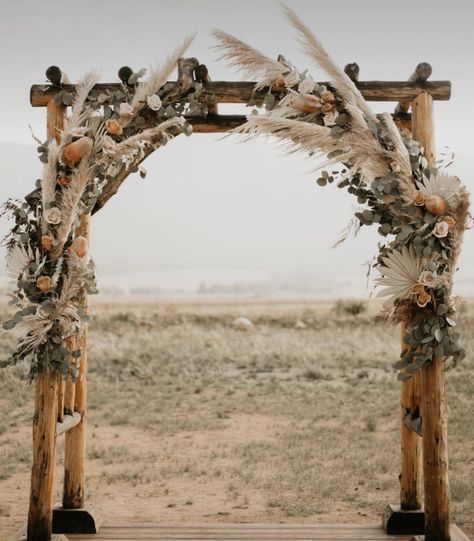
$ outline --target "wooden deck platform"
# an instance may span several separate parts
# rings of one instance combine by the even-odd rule
[[[121,540],[136,541],[147,540],[166,541],[189,540],[202,541],[206,540],[219,541],[292,541],[308,540],[321,541],[386,541],[390,539],[408,541],[411,536],[388,536],[380,525],[340,524],[329,525],[295,524],[210,524],[188,525],[130,524],[106,523],[97,534],[88,535],[84,534],[67,534],[68,540],[85,541],[104,541]]]

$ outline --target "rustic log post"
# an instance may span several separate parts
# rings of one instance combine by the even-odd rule
[[[61,423],[64,419],[64,414],[65,392],[65,383],[64,379],[61,379],[59,383],[58,394],[58,404],[57,421]]]
[[[57,400],[60,376],[46,371],[40,374],[36,382],[35,395],[35,411],[33,423],[33,462],[31,478],[31,487],[27,531],[27,541],[50,541],[52,533],[52,505],[56,452],[56,429],[58,400]]]
[[[448,462],[446,397],[443,359],[439,357],[434,357],[430,365],[421,371],[423,451],[424,497],[425,519],[425,541],[450,541],[450,508]],[[423,146],[429,166],[435,166],[435,148],[433,102],[432,97],[426,93],[422,93],[413,101],[412,108],[413,130],[413,138]]]
[[[416,511],[421,509],[422,487],[422,470],[421,463],[422,453],[420,436],[404,422],[407,416],[415,417],[419,417],[420,413],[421,390],[420,387],[420,374],[416,373],[407,381],[402,383],[401,388],[401,464],[400,487],[400,506],[402,511]],[[406,322],[401,322],[401,342],[402,352],[407,349],[407,345],[404,341],[407,326]]]
[[[64,410],[65,415],[72,415],[74,411],[75,391],[75,383],[69,377],[65,382]]]
[[[75,387],[74,410],[81,414],[82,418],[81,423],[66,433],[65,442],[65,468],[64,481],[63,504],[63,509],[78,509],[84,507],[84,488],[85,482],[84,473],[85,451],[86,423],[87,389],[87,328],[85,328],[83,335],[76,339],[79,340],[82,352],[80,360],[79,375]],[[83,216],[81,225],[77,233],[89,239],[89,216]],[[84,307],[87,308],[87,303],[84,301]]]
[[[31,479],[31,487],[27,531],[27,541],[49,541],[52,534],[52,503],[56,453],[56,426],[58,415],[58,407],[60,383],[60,375],[45,371],[40,374],[36,383],[35,398],[35,410],[33,424],[33,461]],[[47,137],[59,139],[65,120],[65,107],[52,100],[47,105]]]
[[[85,505],[85,474],[86,440],[87,381],[87,326],[85,326],[83,334],[75,338],[81,349],[81,354],[78,379],[74,385],[69,379],[66,383],[67,390],[65,406],[67,414],[72,410],[81,416],[81,421],[67,432],[65,436],[65,468],[62,507],[55,508],[53,512],[53,532],[58,533],[97,533],[103,520],[92,505]],[[84,215],[76,234],[89,239],[90,215]],[[87,298],[86,293],[82,305],[87,313]]]
[[[422,494],[422,459],[421,437],[405,422],[407,418],[419,418],[420,412],[421,391],[420,384],[420,373],[415,373],[412,378],[402,383],[401,388],[401,462],[400,485],[400,505],[388,505],[382,516],[383,525],[388,534],[392,535],[405,534],[420,534],[424,532],[424,515],[421,504]],[[404,340],[407,328],[407,321],[401,321],[401,349],[402,353],[408,347]]]

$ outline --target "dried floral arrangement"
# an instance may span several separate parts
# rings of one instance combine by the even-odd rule
[[[326,157],[318,182],[322,186],[332,183],[354,195],[362,206],[352,223],[353,231],[364,225],[378,224],[378,231],[386,240],[374,265],[380,273],[377,283],[385,288],[378,295],[389,297],[388,305],[393,318],[407,322],[406,348],[398,365],[400,379],[407,379],[412,372],[425,366],[437,355],[453,365],[465,355],[455,325],[455,305],[452,295],[453,278],[463,236],[469,217],[469,194],[457,178],[429,166],[418,143],[400,132],[389,114],[377,115],[373,113],[352,81],[330,58],[315,36],[290,9],[285,8],[289,19],[298,32],[303,49],[330,77],[331,87],[318,85],[306,71],[300,72],[282,56],[274,60],[226,33],[215,31],[221,56],[259,81],[255,88],[268,90],[263,114],[250,115],[246,123],[233,132],[249,136],[270,135],[279,139],[289,152],[302,151],[316,157]],[[181,132],[189,136],[192,130],[183,115],[206,112],[199,100],[200,85],[196,83],[184,93],[166,87],[166,81],[191,42],[188,38],[160,69],[154,70],[145,82],[139,82],[142,72],[127,74],[128,82],[120,91],[93,96],[89,93],[99,79],[94,72],[86,76],[73,95],[65,91],[57,94],[55,99],[73,108],[58,142],[53,139],[39,145],[40,158],[44,163],[43,177],[24,201],[8,200],[3,211],[13,218],[14,224],[5,241],[8,251],[7,268],[17,284],[9,302],[15,309],[14,317],[3,324],[5,330],[17,332],[17,347],[4,365],[27,361],[30,381],[46,368],[76,379],[80,355],[80,341],[74,338],[82,333],[87,316],[83,307],[83,295],[96,293],[94,265],[88,254],[88,240],[80,234],[81,217],[96,209],[100,196],[115,186],[114,180],[137,170],[143,158]]]
[[[459,179],[429,165],[419,144],[408,135],[399,131],[390,114],[375,115],[353,82],[332,60],[316,37],[291,9],[284,7],[288,19],[297,32],[303,51],[330,77],[330,88],[317,84],[306,71],[302,72],[281,56],[274,60],[229,34],[219,31],[214,32],[222,59],[239,68],[247,77],[258,78],[257,89],[268,88],[264,114],[251,114],[245,124],[232,131],[250,137],[268,135],[279,139],[288,152],[302,151],[325,162],[317,168],[322,171],[316,182],[321,186],[333,183],[355,196],[361,207],[350,224],[343,240],[363,226],[377,224],[379,234],[387,240],[379,245],[379,253],[373,264],[380,274],[376,282],[381,288],[377,296],[389,298],[385,304],[387,317],[407,323],[405,341],[407,345],[397,365],[400,380],[405,380],[414,372],[428,365],[434,356],[443,358],[446,366],[453,366],[465,355],[455,328],[455,302],[452,291],[454,275],[463,237],[469,221],[469,195]]]
[[[78,84],[75,95],[64,90],[56,94],[57,103],[72,107],[64,129],[58,136],[43,143],[37,139],[40,158],[44,165],[42,178],[36,182],[35,189],[22,200],[8,200],[3,207],[3,213],[12,218],[14,224],[4,241],[7,251],[7,271],[16,284],[9,303],[15,310],[14,316],[3,324],[3,330],[16,333],[17,346],[8,360],[1,362],[4,366],[22,361],[29,365],[29,379],[33,381],[41,371],[48,369],[76,379],[79,371],[81,335],[89,316],[83,306],[84,295],[97,293],[93,260],[89,257],[88,240],[81,233],[81,217],[90,213],[97,204],[99,197],[112,186],[117,178],[124,179],[129,173],[138,171],[143,158],[179,134],[191,135],[192,128],[184,119],[184,114],[204,114],[197,99],[202,85],[197,82],[186,89],[185,96],[176,88],[169,88],[166,83],[193,39],[188,37],[159,69],[153,70],[146,81],[139,82],[145,71],[127,74],[128,81],[117,91],[92,96],[91,90],[98,81],[98,74],[92,71]]]

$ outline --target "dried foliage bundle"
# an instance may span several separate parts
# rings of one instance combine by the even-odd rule
[[[314,34],[290,8],[284,6],[284,12],[296,31],[303,50],[329,77],[330,87],[314,84],[312,78],[291,67],[292,76],[282,85],[281,74],[267,56],[224,32],[214,32],[223,59],[253,75],[262,76],[255,88],[269,88],[264,114],[250,114],[246,123],[232,131],[248,138],[261,135],[271,136],[279,140],[287,153],[302,151],[315,158],[325,157],[323,167],[335,169],[331,171],[323,170],[317,181],[321,186],[334,182],[356,196],[361,206],[345,235],[365,225],[377,224],[379,233],[388,240],[381,246],[375,265],[381,275],[376,282],[383,288],[378,295],[388,297],[387,306],[394,318],[405,317],[408,321],[407,347],[398,365],[400,379],[406,379],[415,371],[427,365],[436,356],[445,358],[447,364],[454,364],[465,355],[455,328],[455,305],[452,293],[453,278],[464,232],[469,218],[469,196],[459,179],[429,166],[418,143],[400,133],[390,114],[375,115],[353,82],[334,62]]]

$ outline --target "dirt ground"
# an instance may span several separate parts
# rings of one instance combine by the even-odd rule
[[[88,498],[110,519],[157,522],[377,522],[386,504],[398,501],[399,445],[399,386],[392,365],[399,355],[399,334],[391,324],[373,324],[377,306],[371,303],[365,313],[349,315],[347,303],[335,311],[334,302],[154,302],[129,304],[97,302],[90,337],[87,485]],[[0,540],[6,539],[26,520],[31,456],[30,425],[33,389],[19,380],[23,367],[0,371]],[[469,355],[458,368],[448,372],[451,489],[454,520],[473,536],[472,507],[474,503],[474,445],[473,400],[474,366],[473,306],[465,304],[460,311],[460,327]],[[231,323],[239,314],[249,317],[255,325],[249,331],[236,330]],[[61,499],[63,436],[59,441],[56,498]],[[2,357],[6,356],[11,345],[4,337],[0,342]]]

